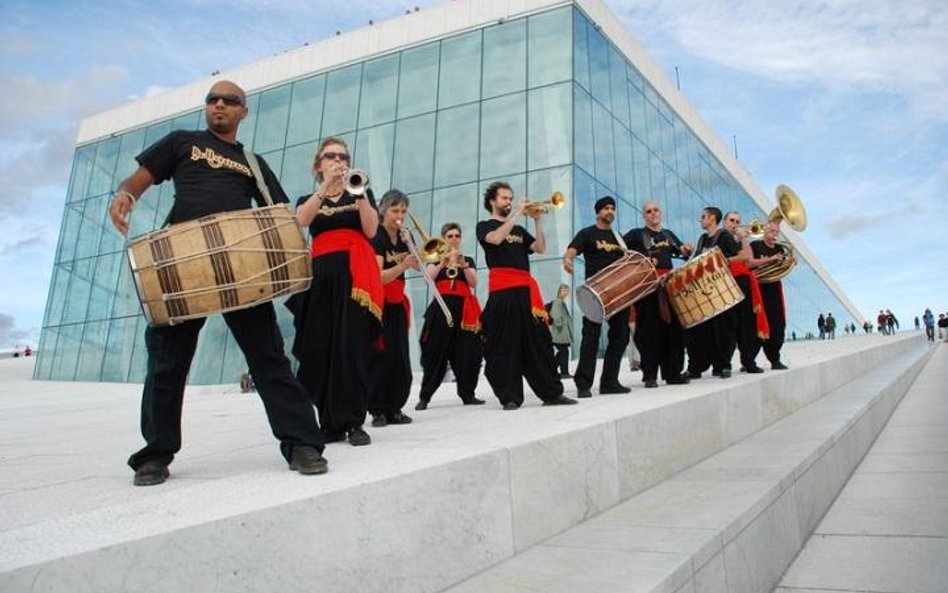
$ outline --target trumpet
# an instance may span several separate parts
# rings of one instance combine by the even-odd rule
[[[458,276],[460,267],[464,256],[459,254],[458,256],[447,259],[445,263],[445,275],[450,279],[454,279]]]
[[[548,200],[538,201],[528,201],[524,209],[525,214],[532,217],[541,214],[547,214],[553,209],[561,209],[565,203],[565,198],[561,192],[555,191]]]
[[[349,169],[344,177],[345,189],[350,195],[356,196],[364,194],[369,184],[369,178],[366,172],[360,169]]]

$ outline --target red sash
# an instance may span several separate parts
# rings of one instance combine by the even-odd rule
[[[454,296],[461,297],[463,301],[461,328],[463,330],[477,333],[481,328],[480,318],[481,308],[477,299],[466,282],[460,282],[453,280],[440,280],[436,282],[436,287],[439,293],[443,296]]]
[[[410,329],[411,321],[411,315],[410,302],[404,291],[406,283],[404,279],[397,278],[383,285],[384,291],[385,303],[389,304],[402,304],[405,311],[407,325]]]
[[[756,276],[750,269],[745,262],[729,261],[729,266],[733,276],[745,275],[748,276],[751,289],[751,299],[756,321],[757,336],[761,339],[768,339],[770,333],[769,326],[764,309],[758,282]]]
[[[491,293],[512,288],[523,287],[529,288],[532,315],[545,323],[548,322],[548,314],[544,305],[538,284],[528,271],[514,268],[500,267],[502,268],[490,268],[489,273],[489,292]]]
[[[384,293],[374,250],[365,235],[352,229],[338,229],[319,234],[312,242],[310,253],[312,259],[332,252],[349,251],[349,267],[352,280],[351,298],[365,308],[381,322]]]

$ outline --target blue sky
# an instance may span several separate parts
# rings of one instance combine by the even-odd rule
[[[704,0],[605,0],[607,4],[673,80],[677,66],[683,93],[728,146],[736,134],[740,160],[768,195],[780,182],[792,186],[805,202],[811,221],[803,237],[864,315],[889,307],[904,321],[926,308],[948,312],[948,276],[944,248],[948,223],[948,9],[938,1],[833,0],[826,2],[787,2]],[[186,83],[332,35],[439,2],[376,0],[265,0],[41,1],[4,0],[0,8],[0,228],[0,348],[38,341],[78,123],[84,117],[123,102]]]

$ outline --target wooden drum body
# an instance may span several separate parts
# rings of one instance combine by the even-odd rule
[[[293,214],[283,204],[266,207],[219,213],[163,228],[137,238],[127,245],[127,254],[146,318],[152,326],[172,325],[185,320],[205,317],[211,314],[248,308],[281,296],[309,289],[311,278],[311,265],[305,237]]]
[[[586,318],[596,323],[601,323],[656,290],[659,285],[657,272],[654,266],[646,256],[636,252],[629,252],[621,258],[587,279],[585,283],[576,289],[576,302]]]
[[[665,290],[676,316],[684,328],[692,327],[726,311],[744,299],[744,295],[731,273],[727,260],[719,249],[715,247],[691,260],[686,264],[671,271],[665,278]]]

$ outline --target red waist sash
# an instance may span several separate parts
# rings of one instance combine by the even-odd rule
[[[384,293],[374,250],[362,232],[349,229],[338,229],[319,234],[312,242],[310,251],[311,259],[334,252],[349,251],[349,269],[352,281],[351,298],[365,308],[381,322]]]
[[[512,288],[529,287],[531,310],[533,315],[544,322],[548,322],[548,315],[543,302],[539,287],[535,279],[525,270],[505,267],[501,268],[491,268],[489,272],[489,292],[491,293]]]
[[[410,302],[404,290],[407,282],[403,279],[397,278],[383,285],[385,301],[386,304],[402,304],[406,314],[407,327],[411,326],[411,315]]]
[[[481,328],[480,320],[481,308],[477,299],[466,282],[459,282],[455,280],[440,280],[436,282],[436,287],[439,293],[443,296],[456,296],[463,299],[462,312],[461,329],[467,331],[477,333]]]
[[[764,308],[757,278],[745,262],[729,261],[729,266],[733,276],[737,276],[744,275],[748,277],[751,289],[751,300],[754,314],[755,314],[757,334],[760,339],[768,339],[770,334],[769,325]]]

